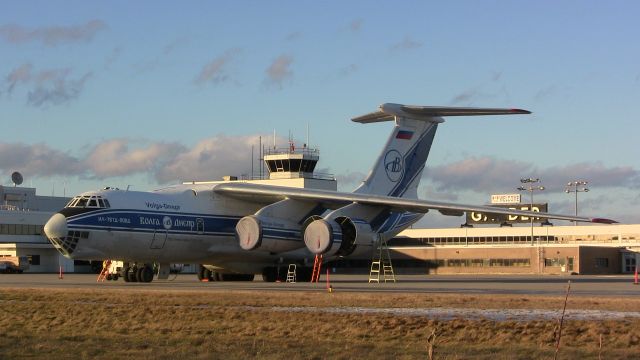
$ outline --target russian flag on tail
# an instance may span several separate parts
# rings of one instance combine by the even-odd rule
[[[414,133],[413,131],[401,130],[399,130],[396,136],[396,139],[410,140],[412,137]]]

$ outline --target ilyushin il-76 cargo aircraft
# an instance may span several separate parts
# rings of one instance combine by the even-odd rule
[[[351,193],[314,189],[277,186],[253,183],[249,181],[226,181],[182,184],[149,192],[127,191],[110,188],[87,192],[75,197],[46,223],[44,230],[49,241],[65,256],[72,259],[91,260],[115,259],[125,262],[120,274],[127,281],[150,282],[154,277],[153,264],[160,264],[158,278],[167,278],[170,263],[200,264],[198,277],[214,280],[253,280],[255,274],[262,274],[264,281],[275,281],[277,268],[282,264],[297,263],[304,268],[316,254],[323,254],[325,262],[333,259],[353,257],[368,258],[382,240],[390,239],[417,221],[431,209],[446,215],[462,215],[465,211],[526,216],[584,222],[612,223],[612,220],[541,213],[510,209],[449,203],[418,199],[417,190],[437,128],[448,116],[499,115],[531,114],[529,111],[517,109],[414,106],[387,103],[380,106],[378,111],[351,119],[362,124],[387,121],[395,123],[387,142],[370,172],[359,187]]]

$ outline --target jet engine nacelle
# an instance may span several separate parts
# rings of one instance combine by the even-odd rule
[[[347,256],[352,255],[356,252],[370,251],[378,236],[367,222],[357,219],[353,219],[346,217],[338,217],[332,220],[319,219],[312,222],[307,226],[304,232],[304,240],[305,244],[310,251],[315,254],[326,254],[338,256]]]
[[[251,251],[256,250],[274,253],[279,253],[299,249],[304,247],[304,243],[299,239],[300,231],[299,226],[292,225],[283,220],[250,215],[244,217],[239,220],[236,226],[236,237],[242,249]]]

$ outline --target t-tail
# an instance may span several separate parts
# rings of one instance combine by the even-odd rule
[[[442,117],[451,116],[496,115],[531,114],[529,111],[518,109],[449,107],[414,106],[388,103],[379,106],[379,111],[354,118],[351,121],[367,124],[375,122],[390,121],[395,121],[395,125],[386,144],[372,169],[362,184],[354,192],[359,193],[408,198],[417,198],[417,189],[439,124],[445,122]]]

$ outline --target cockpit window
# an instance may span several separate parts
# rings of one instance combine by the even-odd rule
[[[76,196],[65,206],[71,208],[109,208],[110,206],[108,200],[99,195],[83,195],[79,196]]]

